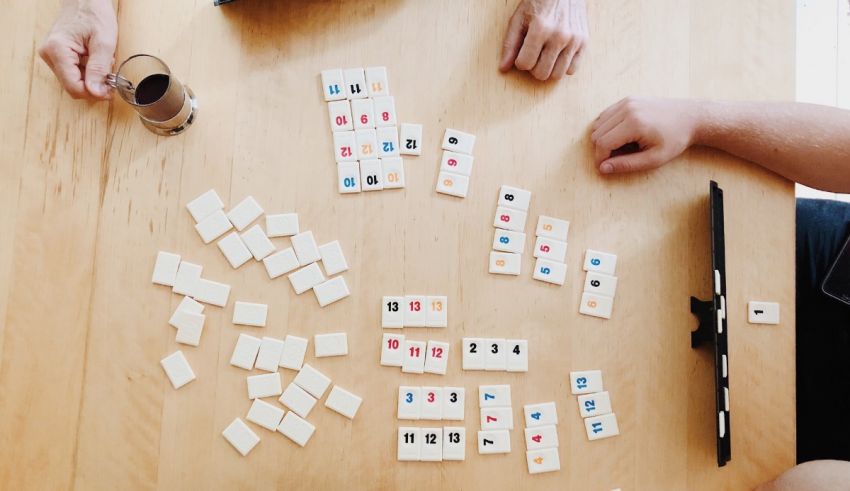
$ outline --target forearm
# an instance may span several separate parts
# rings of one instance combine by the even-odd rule
[[[692,143],[717,148],[760,165],[789,179],[815,188],[842,193],[850,193],[850,111],[824,106],[796,103],[773,103],[717,102],[699,101],[695,106],[697,122]]]

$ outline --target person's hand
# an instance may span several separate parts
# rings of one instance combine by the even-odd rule
[[[522,0],[510,20],[504,42],[500,64],[500,70],[506,72],[513,66],[522,71],[529,71],[537,80],[559,79],[566,75],[573,75],[576,71],[588,39],[588,31],[585,4],[584,0]]]
[[[117,20],[111,0],[66,0],[50,32],[38,50],[39,55],[51,69],[66,91],[74,98],[107,99],[111,97],[111,91],[105,80],[113,64],[117,38]]]
[[[686,100],[626,98],[608,108],[593,122],[591,140],[595,147],[595,163],[601,173],[605,174],[629,172],[657,168],[675,158],[693,144],[699,119],[699,102]]]

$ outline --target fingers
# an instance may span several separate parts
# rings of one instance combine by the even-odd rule
[[[43,46],[39,48],[39,55],[51,69],[65,90],[75,99],[86,97],[86,91],[81,70],[79,65],[80,63],[79,55],[69,46],[54,38],[47,41]]]
[[[553,76],[553,70],[561,54],[566,51],[563,47],[553,43],[547,43],[537,63],[531,71],[530,73],[537,79],[543,81],[549,79],[551,74]]]
[[[594,124],[594,129],[591,135],[591,141],[595,144],[603,136],[610,132],[614,128],[620,124],[625,120],[625,111],[620,110],[612,114],[606,119],[601,121],[597,120],[599,122]]]
[[[571,76],[575,74],[578,69],[580,61],[584,52],[584,47],[582,46],[576,51],[566,72],[567,75]]]
[[[620,111],[626,103],[627,99],[623,99],[605,109],[597,118],[594,122],[592,126],[593,130],[595,130],[602,125],[606,121],[611,118],[614,114]]]
[[[89,44],[88,60],[85,66],[85,89],[94,97],[100,99],[106,99],[110,97],[111,92],[109,86],[105,83],[107,75],[112,67],[114,56],[115,44],[102,39],[99,35],[94,35]]]
[[[550,33],[550,29],[541,22],[534,20],[531,24],[525,37],[518,55],[515,62],[516,67],[520,70],[526,71],[530,71],[536,66],[545,42]]]
[[[626,122],[621,122],[605,134],[596,139],[595,163],[599,166],[604,160],[609,159],[612,151],[621,147],[629,143],[640,141],[641,137],[639,130]]]
[[[562,50],[552,70],[551,77],[553,79],[558,80],[564,77],[567,73],[568,68],[572,62],[574,55],[574,48],[572,43]]]
[[[508,29],[504,41],[499,69],[504,72],[509,70],[513,66],[522,45],[524,28],[523,25],[523,17],[519,12],[515,12],[509,22]]]
[[[662,158],[660,149],[652,148],[635,153],[615,157],[604,160],[599,167],[599,171],[604,174],[625,173],[655,168],[659,167],[664,163],[664,159]]]

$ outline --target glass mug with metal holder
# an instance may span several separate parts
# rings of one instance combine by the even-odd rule
[[[175,135],[183,132],[192,124],[197,113],[197,101],[191,89],[174,77],[166,64],[154,55],[137,54],[124,61],[115,73],[108,73],[106,83],[115,89],[124,100],[134,108],[145,127],[156,134],[168,136]]]

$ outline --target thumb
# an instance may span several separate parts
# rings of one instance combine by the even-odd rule
[[[85,86],[87,91],[92,95],[99,98],[108,98],[110,94],[109,88],[105,83],[107,75],[111,69],[113,64],[115,47],[113,43],[105,41],[97,36],[91,38],[88,48],[89,54],[85,69]]]
[[[509,25],[505,37],[499,65],[499,69],[504,72],[510,69],[513,65],[520,51],[523,38],[523,17],[516,11],[509,21]]]
[[[660,150],[656,148],[652,148],[640,152],[617,156],[604,160],[599,167],[599,171],[603,174],[626,173],[655,168],[660,166],[667,162],[662,158]]]

